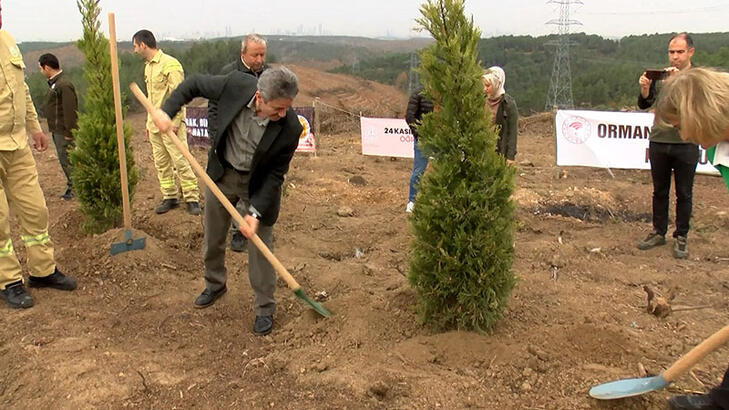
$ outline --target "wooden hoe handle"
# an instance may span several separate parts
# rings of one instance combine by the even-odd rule
[[[706,339],[678,360],[661,374],[667,382],[671,382],[680,375],[687,371],[707,355],[725,344],[729,341],[729,324]]]
[[[124,137],[119,78],[115,23],[114,13],[108,13],[109,31],[109,40],[114,103],[115,107],[116,129],[118,153],[120,169],[121,188],[122,194],[123,217],[124,225],[128,231],[131,227],[131,215],[128,186],[127,169]]]

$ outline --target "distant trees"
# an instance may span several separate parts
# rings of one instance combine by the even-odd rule
[[[637,81],[643,69],[667,66],[667,45],[671,34],[661,34],[628,36],[618,40],[606,39],[596,35],[577,33],[570,37],[576,43],[571,49],[571,67],[575,105],[582,108],[617,109],[635,105],[637,94]],[[503,36],[479,40],[479,56],[484,67],[499,65],[506,70],[506,89],[516,100],[522,113],[527,114],[543,110],[550,79],[555,48],[544,45],[557,37],[550,35],[541,37],[523,36]],[[397,76],[409,70],[409,61],[406,54],[393,54],[389,57],[382,55],[361,60],[359,64],[359,70],[353,70],[352,65],[344,65],[331,71],[356,75],[375,81],[396,85]],[[729,33],[693,34],[696,45],[696,52],[693,61],[701,65],[729,69]]]
[[[572,34],[571,65],[575,106],[589,108],[619,109],[635,105],[638,78],[643,69],[667,66],[667,45],[670,34],[635,35],[616,40],[580,33]],[[345,38],[332,38],[328,41],[313,41],[309,38],[281,38],[269,36],[267,62],[275,62],[280,55],[282,62],[318,61],[340,65],[330,72],[349,74],[406,89],[408,82],[402,78],[410,70],[410,54],[402,51],[385,52],[367,48]],[[557,37],[550,35],[541,37],[523,36],[503,36],[479,40],[479,56],[484,66],[499,65],[506,70],[506,89],[517,101],[520,111],[525,114],[543,110],[550,79],[555,49],[544,44]],[[240,38],[188,42],[160,42],[162,49],[180,60],[187,75],[198,73],[218,74],[224,65],[234,60],[240,51]],[[729,69],[729,33],[706,33],[693,35],[696,45],[694,60],[697,64]],[[120,76],[123,86],[133,81],[143,85],[143,61],[129,52],[120,52]],[[44,77],[38,72],[28,77],[32,95],[37,104],[41,103],[47,89]],[[86,84],[79,67],[64,67],[66,74],[75,84],[82,101],[84,97]],[[45,43],[27,44],[28,50],[53,46]],[[127,98],[125,103],[137,110],[136,100]],[[120,49],[130,48],[128,43],[120,43]]]

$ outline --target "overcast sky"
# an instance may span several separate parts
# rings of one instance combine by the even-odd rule
[[[412,32],[422,0],[264,0],[252,1],[230,0],[101,0],[103,28],[107,32],[107,12],[116,13],[117,35],[120,40],[128,40],[135,31],[142,28],[150,29],[159,38],[173,38],[184,39],[246,34],[253,31],[263,34],[307,34],[348,35],[372,37],[423,35]],[[572,6],[571,18],[580,21],[583,25],[571,27],[571,31],[617,37],[633,34],[680,31],[699,32],[729,31],[729,1],[711,0],[582,0],[584,4]],[[81,34],[80,17],[75,0],[2,0],[3,27],[19,41],[66,41],[78,39]],[[466,7],[485,37],[509,34],[543,35],[556,32],[556,27],[544,24],[559,17],[559,6],[542,0],[466,0]]]

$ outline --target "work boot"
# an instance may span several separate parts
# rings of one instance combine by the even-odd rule
[[[174,208],[178,207],[179,205],[178,201],[175,197],[170,199],[165,199],[155,208],[155,212],[158,214],[163,214]]]
[[[17,281],[6,286],[6,288],[0,292],[3,298],[10,307],[15,309],[22,308],[29,308],[33,306],[33,300],[32,298],[23,285],[22,281]]]
[[[235,252],[242,252],[246,249],[247,241],[245,237],[241,232],[236,230],[232,233],[230,243],[230,249]]]
[[[714,403],[709,394],[705,394],[701,395],[680,395],[669,398],[668,403],[670,410],[721,410],[721,408]]]
[[[64,194],[60,196],[60,198],[67,201],[73,199],[74,197],[71,187],[67,187],[67,188]]]
[[[259,336],[263,336],[271,333],[273,325],[273,318],[271,314],[266,316],[256,316],[253,328],[254,334]]]
[[[187,213],[191,215],[200,215],[201,213],[201,209],[198,202],[194,201],[190,201],[192,202],[187,202]]]
[[[77,285],[76,281],[72,278],[65,275],[56,268],[52,274],[44,277],[30,276],[28,282],[29,287],[36,288],[47,287],[60,290],[65,290],[70,291],[76,289]]]
[[[684,236],[676,236],[673,251],[673,256],[677,259],[687,259],[689,254],[687,250],[687,238]]]
[[[638,243],[637,248],[643,250],[647,250],[653,248],[657,246],[666,244],[666,240],[664,235],[660,234],[653,230],[646,238],[642,240]]]

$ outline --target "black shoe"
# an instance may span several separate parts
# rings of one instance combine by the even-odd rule
[[[246,248],[247,240],[243,234],[239,231],[234,231],[231,236],[230,245],[230,249],[235,252],[243,252]]]
[[[201,213],[201,209],[198,202],[187,202],[187,213],[191,215],[200,215]]]
[[[224,287],[217,291],[212,291],[206,288],[196,299],[194,302],[194,308],[203,308],[207,307],[211,305],[219,298],[226,293],[228,287],[224,286]]]
[[[672,410],[721,410],[721,408],[715,404],[708,394],[701,395],[680,395],[671,397],[668,401],[669,408]]]
[[[64,194],[60,196],[61,199],[66,200],[70,200],[74,198],[74,196],[71,187],[68,187]]]
[[[60,290],[66,290],[70,291],[76,289],[77,285],[76,281],[72,278],[65,275],[56,268],[51,275],[44,277],[29,276],[28,285],[32,288],[48,287]]]
[[[256,316],[254,324],[253,329],[254,334],[261,336],[271,333],[273,325],[273,318],[271,314],[267,316]]]
[[[11,308],[29,308],[33,306],[33,300],[32,298],[21,281],[17,281],[6,286],[6,288],[0,292],[3,298]]]
[[[158,214],[163,214],[174,208],[178,207],[179,205],[178,201],[175,197],[170,199],[165,199],[155,208],[155,212]]]

